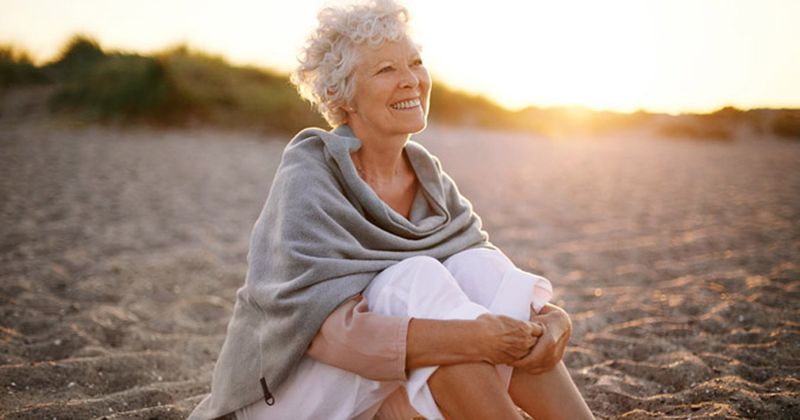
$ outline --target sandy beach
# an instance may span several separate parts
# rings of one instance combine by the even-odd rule
[[[636,132],[597,138],[552,140],[532,135],[433,126],[416,138],[437,156],[474,205],[492,239],[519,267],[548,277],[555,284],[555,301],[571,314],[575,330],[565,361],[597,418],[748,418],[791,419],[800,415],[800,142],[753,137],[730,142],[667,140]],[[25,113],[24,107],[0,116],[0,417],[10,419],[152,419],[183,419],[208,390],[212,367],[223,339],[237,289],[244,281],[249,233],[264,201],[287,138],[209,129],[166,130],[67,125]]]

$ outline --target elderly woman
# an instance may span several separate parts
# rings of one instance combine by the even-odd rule
[[[428,418],[519,418],[516,406],[537,418],[592,418],[561,360],[571,330],[565,311],[547,303],[552,293],[548,280],[520,270],[489,241],[477,215],[435,157],[408,137],[425,129],[431,83],[417,46],[408,38],[407,11],[390,0],[376,1],[325,9],[319,15],[319,27],[311,36],[292,79],[303,95],[315,104],[334,130],[304,129],[286,147],[268,198],[252,232],[245,285],[239,290],[228,332],[213,373],[211,392],[192,413],[191,418],[213,418],[233,413],[239,419],[291,419],[408,418],[421,415]]]

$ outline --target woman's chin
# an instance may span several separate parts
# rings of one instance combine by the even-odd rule
[[[418,133],[422,131],[426,128],[427,124],[426,120],[422,120],[411,124],[404,124],[400,131],[406,134],[413,134]]]
[[[412,118],[408,118],[402,125],[403,127],[403,131],[412,134],[417,133],[422,131],[426,128],[427,124],[427,119],[424,113],[419,113]]]
[[[419,133],[423,131],[424,131],[427,126],[427,121],[425,118],[421,123],[419,129],[413,132],[412,134]]]

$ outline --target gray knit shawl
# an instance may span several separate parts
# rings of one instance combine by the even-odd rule
[[[245,285],[239,290],[225,340],[213,373],[211,392],[195,409],[190,418],[214,418],[236,410],[261,398],[272,401],[272,394],[289,376],[326,318],[339,305],[352,296],[361,292],[379,272],[400,261],[413,256],[424,255],[441,260],[468,248],[492,246],[468,200],[461,196],[454,182],[442,169],[439,160],[416,142],[408,140],[405,151],[421,185],[408,219],[390,208],[357,174],[350,155],[362,146],[348,126],[341,126],[330,132],[315,128],[304,129],[286,147],[266,202],[252,232]]]

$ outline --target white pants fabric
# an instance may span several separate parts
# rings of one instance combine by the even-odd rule
[[[443,264],[432,258],[422,256],[410,258],[393,265],[377,275],[363,293],[371,311],[382,314],[434,319],[473,319],[487,312],[504,315],[523,320],[529,319],[531,305],[537,312],[552,298],[552,286],[547,279],[519,270],[501,251],[479,248],[463,251],[448,258]],[[283,419],[287,418],[304,419],[328,418],[333,419],[365,419],[374,416],[380,403],[400,386],[404,386],[410,403],[417,412],[429,419],[444,419],[426,382],[438,366],[413,369],[405,382],[381,382],[369,380],[358,375],[314,360],[306,356],[301,361],[292,376],[274,393],[275,405],[268,406],[261,400],[236,412],[237,420]],[[497,366],[499,376],[508,386],[512,370],[510,366]]]

